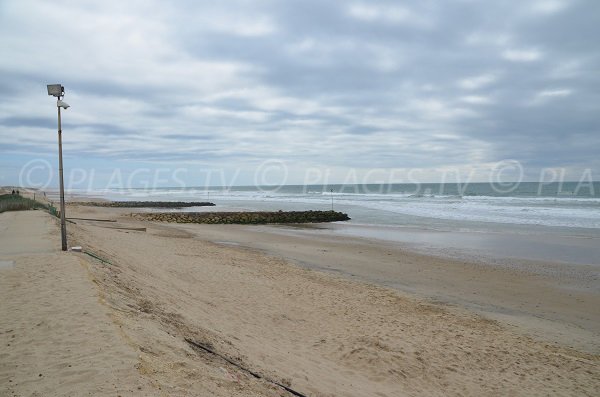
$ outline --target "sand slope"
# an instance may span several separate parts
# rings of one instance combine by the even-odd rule
[[[278,388],[251,377],[223,361],[193,349],[183,339],[190,338],[209,345],[215,350],[270,378],[313,396],[495,395],[596,395],[600,387],[599,356],[537,341],[495,322],[461,309],[434,305],[389,289],[350,281],[291,265],[284,260],[240,248],[217,245],[197,238],[180,227],[148,224],[148,232],[108,229],[93,223],[81,222],[70,228],[72,237],[80,244],[110,261],[112,265],[93,263],[92,272],[130,343],[140,350],[140,371],[169,395],[287,395]],[[143,225],[121,217],[120,224]]]

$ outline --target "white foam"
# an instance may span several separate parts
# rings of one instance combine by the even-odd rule
[[[336,207],[341,208],[345,206],[355,206],[371,210],[382,211],[382,220],[391,214],[448,220],[484,222],[589,228],[600,229],[600,198],[564,197],[513,197],[430,195],[417,196],[409,193],[369,193],[365,194],[318,191],[306,189],[306,191],[295,193],[273,190],[240,190],[210,191],[210,199],[217,201],[234,201],[263,203],[274,202],[320,205],[330,205],[332,196]],[[149,191],[140,189],[112,190],[101,194],[110,199],[142,199],[146,198],[178,201],[203,199],[207,197],[207,191],[202,189],[160,189]]]

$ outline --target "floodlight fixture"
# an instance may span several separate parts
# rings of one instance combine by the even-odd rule
[[[64,87],[60,84],[48,84],[47,87],[48,95],[54,96],[58,98],[64,96]]]

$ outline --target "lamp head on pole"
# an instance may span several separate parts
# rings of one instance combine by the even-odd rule
[[[57,98],[57,107],[60,108],[66,109],[70,107],[67,103],[62,100],[64,96],[65,92],[64,87],[60,84],[48,84],[47,87],[48,95],[53,96]]]
[[[64,96],[64,87],[60,84],[48,84],[47,87],[48,95],[54,96],[58,98]]]

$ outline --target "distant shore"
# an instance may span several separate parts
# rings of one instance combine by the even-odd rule
[[[71,201],[83,206],[111,207],[122,208],[172,208],[177,209],[189,207],[198,207],[215,206],[215,204],[210,202],[198,202],[190,201],[192,202],[172,201],[81,201],[79,199]]]

